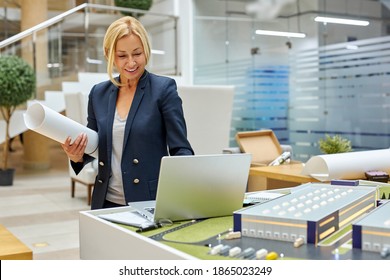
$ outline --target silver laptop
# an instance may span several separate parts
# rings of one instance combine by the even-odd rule
[[[177,221],[207,218],[232,215],[233,211],[237,210],[242,208],[247,185],[248,178],[251,160],[251,155],[243,153],[241,154],[226,154],[183,156],[168,156],[162,158],[156,200],[151,201],[133,202],[128,204],[135,209],[148,220],[155,223],[160,223],[168,221]]]

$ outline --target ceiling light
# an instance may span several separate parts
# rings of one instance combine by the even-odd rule
[[[88,57],[86,58],[87,62],[87,63],[101,65],[99,64],[103,64],[103,61],[101,60],[96,59],[92,59]]]
[[[277,36],[288,37],[301,38],[305,38],[306,36],[307,35],[303,33],[285,32],[276,31],[262,30],[257,30],[254,32],[258,35],[264,35]]]
[[[351,50],[355,50],[359,49],[359,46],[355,45],[346,45],[346,49]]]
[[[313,19],[317,22],[330,23],[344,24],[351,25],[365,26],[369,25],[369,21],[361,20],[344,19],[340,18],[324,17],[318,16]]]
[[[165,55],[165,51],[161,50],[157,50],[153,49],[151,51],[152,54],[163,55]]]

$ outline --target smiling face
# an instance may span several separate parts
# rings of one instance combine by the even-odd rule
[[[132,34],[125,36],[117,41],[115,51],[115,65],[120,74],[121,80],[122,83],[131,84],[137,84],[140,78],[145,71],[146,61],[145,53],[141,41],[138,36]]]

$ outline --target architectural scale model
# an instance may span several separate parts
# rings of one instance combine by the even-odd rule
[[[365,216],[361,218],[352,224],[352,228],[353,248],[357,248],[366,251],[380,252],[384,252],[384,256],[388,254],[390,249],[390,200],[375,209]]]
[[[377,188],[370,186],[348,186],[334,185],[319,183],[309,183],[301,186],[289,194],[264,203],[245,208],[234,212],[234,231],[241,231],[243,236],[292,242],[302,238],[304,243],[316,244],[322,240],[362,215],[374,209],[376,205],[377,193]]]

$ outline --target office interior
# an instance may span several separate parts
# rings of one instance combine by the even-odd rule
[[[385,149],[390,146],[389,115],[389,37],[390,1],[386,0],[206,0],[154,0],[151,8],[139,17],[149,33],[153,50],[148,70],[154,73],[173,77],[178,85],[189,126],[189,138],[198,154],[222,153],[225,148],[237,148],[236,134],[240,132],[272,130],[280,144],[291,147],[293,160],[306,163],[311,157],[321,154],[318,141],[326,135],[340,135],[350,140],[354,151]],[[30,62],[37,74],[37,88],[33,99],[44,100],[59,112],[67,114],[64,92],[74,92],[77,88],[85,94],[95,82],[106,79],[106,67],[101,47],[105,30],[111,22],[122,15],[113,0],[78,1],[28,0],[2,0],[0,10],[1,18],[0,49],[1,55],[16,54]],[[0,187],[0,223],[33,251],[33,259],[79,259],[79,211],[89,210],[87,188],[76,182],[76,195],[71,198],[71,177],[67,160],[57,142],[14,124],[13,141],[10,163],[16,168],[14,185],[10,187]],[[355,25],[315,21],[316,17],[343,18],[368,22],[368,25]],[[289,32],[281,36],[263,35],[262,31]],[[27,106],[21,106],[18,114],[22,115]],[[2,146],[5,136],[1,130],[0,141]],[[86,105],[79,96],[79,106]]]

